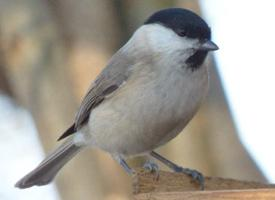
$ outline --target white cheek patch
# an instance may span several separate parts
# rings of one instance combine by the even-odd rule
[[[133,39],[139,43],[139,46],[145,45],[154,52],[159,53],[172,53],[180,51],[184,53],[187,49],[189,51],[190,49],[194,50],[198,47],[199,43],[198,39],[194,39],[186,37],[181,37],[175,33],[172,29],[165,27],[159,24],[148,24],[150,25],[145,25],[139,28],[135,34],[134,36],[137,40]]]
[[[199,45],[199,40],[197,39],[189,38],[185,36],[186,37],[181,38],[181,45],[185,47],[183,48],[190,50],[194,52],[197,48],[198,50],[198,48],[200,44]]]

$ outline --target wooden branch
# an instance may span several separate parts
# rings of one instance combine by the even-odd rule
[[[273,189],[258,189],[254,190],[225,190],[215,191],[193,192],[165,192],[151,193],[147,193],[139,194],[134,197],[137,200],[186,200],[184,199],[193,200],[244,200],[242,199],[249,200],[274,200],[275,198],[275,190]]]
[[[160,171],[158,175],[153,173],[150,173],[142,169],[136,169],[137,172],[133,179],[133,188],[134,196],[136,200],[143,200],[148,199],[161,200],[168,199],[166,200],[194,199],[198,200],[203,199],[205,200],[210,199],[249,199],[253,200],[260,199],[275,199],[275,189],[275,185],[271,184],[265,184],[256,182],[246,181],[242,181],[231,179],[218,178],[210,177],[205,177],[205,191],[200,191],[198,183],[194,182],[190,177],[184,174],[179,173],[175,173]]]

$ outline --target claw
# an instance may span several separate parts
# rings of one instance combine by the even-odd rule
[[[155,174],[155,179],[158,180],[159,178],[159,166],[155,163],[152,161],[149,160],[145,162],[143,166],[144,169],[149,171],[150,172]]]
[[[173,169],[175,170],[174,171],[179,173],[183,173],[187,175],[192,177],[192,179],[200,184],[200,189],[203,190],[204,190],[204,175],[203,177],[202,173],[198,172],[197,170],[193,170],[188,168],[177,167]]]
[[[187,175],[193,177],[191,178],[200,184],[200,189],[203,190],[204,190],[204,176],[199,172],[195,170],[193,170],[186,168],[179,167],[179,166],[167,159],[162,156],[154,151],[153,150],[150,154],[150,155],[164,164],[174,171],[177,172],[187,174]]]
[[[159,171],[159,168],[157,164],[153,162],[149,161],[146,161],[144,165],[143,164],[143,168],[151,172],[155,172]]]

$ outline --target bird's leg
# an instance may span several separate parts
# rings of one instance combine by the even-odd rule
[[[127,163],[121,156],[117,155],[112,155],[112,156],[114,159],[115,160],[118,162],[129,175],[133,175],[135,172]]]
[[[183,168],[168,160],[159,154],[153,151],[149,154],[153,157],[161,162],[167,166],[175,172],[183,173],[188,175],[192,177],[193,180],[197,181],[200,185],[201,190],[204,190],[204,176],[199,172],[198,171],[187,168]]]

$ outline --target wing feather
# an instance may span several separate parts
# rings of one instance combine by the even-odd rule
[[[90,87],[81,104],[75,118],[74,124],[61,135],[58,140],[60,140],[74,133],[78,130],[84,125],[86,124],[93,109],[99,105],[105,100],[106,96],[110,94],[119,89],[123,82],[127,80],[130,74],[131,63],[127,56],[119,51],[111,58],[110,63],[106,66],[93,83]]]

